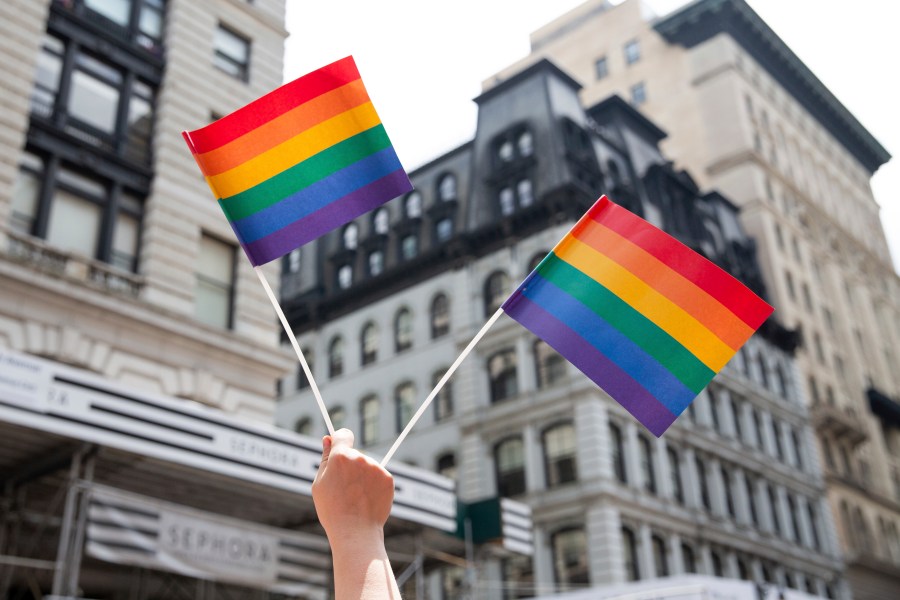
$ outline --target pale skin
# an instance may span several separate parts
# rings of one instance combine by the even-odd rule
[[[400,600],[400,594],[384,544],[384,525],[389,515],[394,495],[393,476],[376,462],[353,448],[354,436],[349,429],[340,429],[334,435],[323,437],[323,457],[312,488],[312,495],[319,520],[325,530],[332,550],[336,600]]]

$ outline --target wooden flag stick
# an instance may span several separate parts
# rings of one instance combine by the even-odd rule
[[[325,421],[329,434],[333,436],[335,432],[332,422],[325,406],[320,392],[307,362],[292,330],[288,323],[281,307],[266,279],[260,267],[253,267],[258,276],[268,297],[272,304],[300,362],[303,371],[309,382],[319,408]]]
[[[504,312],[502,308],[498,308],[497,310],[470,342],[467,346],[439,381],[422,404],[406,426],[380,463],[382,467],[385,467],[407,435],[451,376],[463,361],[489,329]]]

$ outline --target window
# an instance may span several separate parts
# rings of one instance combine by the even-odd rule
[[[484,286],[484,298],[485,316],[491,317],[506,299],[509,293],[509,277],[504,271],[494,271],[487,279]]]
[[[697,573],[695,555],[692,547],[686,543],[682,543],[681,547],[684,572],[689,573]]]
[[[360,426],[361,444],[364,446],[370,445],[376,442],[378,437],[378,420],[379,412],[378,399],[373,394],[363,399],[360,403]]]
[[[655,572],[655,577],[665,577],[669,575],[668,566],[668,560],[665,540],[656,534],[651,537],[651,542],[653,557]]]
[[[399,434],[405,427],[412,417],[415,398],[415,388],[411,382],[406,382],[399,385],[395,390],[395,420],[396,430]]]
[[[232,317],[235,269],[235,247],[202,233],[198,250],[195,297],[195,317],[202,322],[217,327],[228,328],[232,327]],[[71,228],[74,223],[80,223],[76,212],[65,221]]]
[[[342,407],[335,407],[328,412],[335,430],[345,427],[346,423],[346,410]]]
[[[343,228],[342,236],[343,248],[347,250],[354,250],[358,248],[359,228],[356,223],[351,222]]]
[[[457,468],[455,454],[450,452],[438,456],[436,463],[436,469],[437,473],[447,478],[455,480],[457,475]]]
[[[566,360],[548,344],[542,340],[537,340],[534,345],[534,354],[538,388],[543,389],[549,387],[565,378],[566,372]]]
[[[446,241],[452,237],[454,224],[453,219],[449,217],[441,219],[435,224],[435,236],[438,242]]]
[[[698,456],[695,460],[701,504],[706,510],[711,510],[711,500],[709,492],[708,481],[705,462]]]
[[[329,366],[328,370],[329,374],[329,378],[334,378],[343,374],[344,370],[344,363],[343,359],[344,351],[344,346],[343,339],[339,336],[335,336],[330,343],[328,352]]]
[[[214,50],[213,65],[232,76],[245,82],[249,80],[250,44],[249,40],[220,23],[215,33],[213,42]]]
[[[497,353],[488,360],[488,372],[490,380],[490,395],[492,403],[500,402],[514,397],[518,394],[517,383],[517,366],[515,354],[513,350],[507,350]]]
[[[438,199],[442,202],[452,201],[457,199],[457,184],[456,177],[451,174],[447,174],[440,179],[438,185]]]
[[[384,253],[380,250],[374,250],[368,254],[368,263],[369,275],[374,277],[380,274],[384,271]]]
[[[640,60],[640,46],[638,40],[630,40],[625,44],[624,49],[625,60],[627,65],[633,64]]]
[[[434,415],[436,423],[453,416],[453,410],[452,383],[452,377],[442,387],[438,392],[436,397],[433,400],[435,413]],[[436,387],[438,383],[446,372],[446,368],[435,372],[432,377],[432,390]]]
[[[302,417],[296,421],[294,429],[296,433],[303,435],[312,435],[312,420],[308,417]]]
[[[401,248],[400,252],[402,260],[410,260],[416,257],[418,253],[418,236],[415,234],[408,234],[401,239]]]
[[[298,369],[296,381],[296,389],[300,390],[310,386],[310,383],[301,365],[298,365]],[[308,348],[303,348],[302,353],[307,362],[307,365],[311,373],[313,372],[313,356],[311,350]]]
[[[636,107],[644,104],[647,100],[646,86],[644,82],[639,82],[639,83],[632,85],[630,89],[630,101],[632,105]]]
[[[553,556],[555,580],[559,591],[571,589],[567,586],[574,584],[590,584],[587,559],[586,538],[584,530],[579,528],[561,530],[552,535],[551,542]]]
[[[637,552],[636,537],[633,531],[626,527],[622,527],[621,532],[623,548],[623,554],[626,577],[627,581],[636,581],[640,579],[639,565],[638,561]]]
[[[546,486],[550,488],[577,480],[576,455],[576,443],[574,426],[569,422],[551,427],[543,432],[543,443],[546,479]]]
[[[494,450],[495,470],[498,497],[511,497],[524,493],[526,489],[525,479],[524,447],[521,437],[511,437],[497,444]]]
[[[680,470],[680,464],[678,453],[673,447],[667,447],[666,451],[668,459],[669,467],[670,482],[673,498],[680,503],[684,503],[684,496]]]
[[[353,279],[353,270],[351,264],[345,264],[340,266],[337,272],[337,285],[339,289],[347,289],[352,285]]]
[[[404,213],[407,219],[419,219],[422,215],[422,195],[417,191],[413,191],[407,195],[404,201]]]
[[[657,491],[651,443],[649,439],[642,435],[638,435],[638,444],[640,456],[640,464],[642,476],[642,484],[644,489],[651,494],[656,494]]]
[[[604,56],[596,60],[594,65],[595,67],[595,76],[597,80],[602,80],[608,76],[609,72],[607,57]]]
[[[401,352],[407,350],[413,346],[413,324],[411,311],[406,308],[402,308],[397,312],[394,323],[395,352]]]
[[[625,464],[624,443],[621,429],[615,424],[610,423],[609,427],[611,448],[611,456],[613,469],[616,479],[622,483],[627,483],[627,473]]]
[[[380,207],[373,213],[373,231],[378,235],[388,235],[390,226],[390,217],[388,209],[385,207]]]
[[[441,293],[436,295],[432,301],[430,313],[431,327],[431,336],[433,340],[449,333],[450,324],[449,301],[445,294]]]
[[[362,328],[361,339],[361,365],[367,365],[373,363],[377,360],[378,342],[378,329],[374,322],[369,322]]]

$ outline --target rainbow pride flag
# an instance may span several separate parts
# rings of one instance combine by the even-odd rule
[[[183,135],[195,159],[253,266],[271,261],[394,198],[413,189],[374,108],[352,57],[346,57],[286,84],[209,125]]]
[[[661,435],[770,315],[773,309],[734,277],[659,229],[602,196],[502,305],[503,310],[570,361],[656,435]]]

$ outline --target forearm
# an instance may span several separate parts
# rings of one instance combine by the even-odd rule
[[[349,535],[337,534],[329,537],[332,548],[336,600],[400,600],[400,593],[384,546],[383,531],[379,528],[366,532],[356,531]]]

